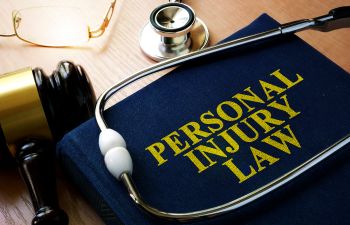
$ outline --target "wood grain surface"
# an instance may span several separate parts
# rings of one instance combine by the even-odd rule
[[[62,60],[70,60],[83,66],[89,75],[97,96],[104,90],[116,82],[153,63],[140,52],[138,41],[139,33],[145,24],[152,9],[167,0],[117,0],[117,8],[112,23],[105,34],[101,38],[92,40],[85,46],[74,48],[48,48],[33,46],[25,43],[16,38],[0,38],[0,74],[29,66],[43,68],[48,75],[54,70],[58,62]],[[267,13],[281,23],[304,18],[315,17],[326,13],[332,8],[350,4],[350,0],[262,0],[258,1],[250,0],[189,0],[184,2],[192,6],[198,15],[207,25],[211,33],[210,46],[248,24],[262,13]],[[29,197],[21,180],[16,170],[0,171],[0,225],[20,225],[31,224],[33,212]],[[0,33],[10,33],[12,29],[11,18],[12,10],[35,6],[50,5],[64,5],[80,7],[87,16],[86,21],[94,27],[100,23],[105,12],[110,4],[108,0],[99,1],[89,0],[59,1],[47,0],[29,1],[12,0],[0,2]],[[299,36],[345,70],[350,72],[350,29],[343,29],[328,33],[322,33],[314,31],[303,31]],[[66,179],[62,173],[58,172],[58,184],[60,205],[69,215],[71,224],[75,225],[90,224],[98,225],[103,223],[82,197],[74,186]],[[150,81],[143,81],[129,90],[121,93],[120,98],[124,97]]]

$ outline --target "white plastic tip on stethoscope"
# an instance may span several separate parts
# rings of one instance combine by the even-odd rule
[[[122,147],[126,148],[126,143],[123,137],[116,131],[112,129],[106,129],[102,130],[99,136],[99,147],[102,154],[104,155],[111,149],[115,147]]]
[[[113,176],[119,180],[122,174],[126,173],[132,176],[133,166],[132,160],[129,151],[123,147],[116,147],[111,149],[106,153],[106,154],[104,158],[105,164],[108,170]]]
[[[133,166],[132,159],[130,154],[126,148],[126,143],[123,137],[119,133],[112,129],[107,128],[101,131],[99,138],[99,144],[100,150],[104,157],[105,164],[108,170],[113,176],[119,180],[122,174],[126,173],[130,175],[132,174]]]

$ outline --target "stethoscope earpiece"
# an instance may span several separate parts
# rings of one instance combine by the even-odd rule
[[[155,61],[159,61],[175,57],[181,55],[204,48],[207,44],[209,39],[209,33],[205,24],[198,18],[196,16],[192,8],[185,4],[175,2],[172,2],[161,5],[153,10],[150,16],[150,21],[141,32],[140,43],[141,48],[144,53]]]

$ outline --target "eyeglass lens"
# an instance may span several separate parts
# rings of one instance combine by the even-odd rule
[[[89,40],[89,29],[80,10],[76,8],[56,7],[39,7],[35,8],[28,8],[13,12],[14,26],[17,36],[23,40],[29,42],[40,45],[58,47],[79,45],[85,43]]]

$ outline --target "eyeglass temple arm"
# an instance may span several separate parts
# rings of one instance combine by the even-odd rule
[[[116,3],[116,0],[113,0],[113,1],[110,6],[106,14],[102,24],[100,26],[97,30],[89,31],[89,38],[96,38],[102,36],[109,24],[113,14]]]
[[[17,35],[14,33],[12,34],[0,34],[0,37],[12,37]]]

